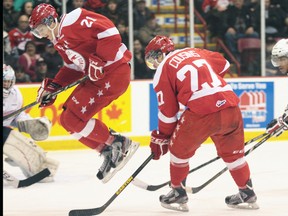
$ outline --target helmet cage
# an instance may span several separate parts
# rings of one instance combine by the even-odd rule
[[[51,27],[52,23],[57,22],[57,19],[55,18],[51,15],[50,15],[47,17],[42,19],[42,21],[37,25],[33,28],[31,28],[31,31],[33,35],[40,39],[46,36],[47,34],[48,29],[51,30],[50,25]]]
[[[158,50],[152,50],[148,52],[145,56],[145,62],[148,68],[153,69],[151,70],[156,70],[160,63],[161,63],[165,56],[165,55],[160,49]]]

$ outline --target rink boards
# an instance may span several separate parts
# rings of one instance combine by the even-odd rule
[[[231,85],[233,89],[240,98],[240,107],[244,121],[245,133],[245,139],[248,140],[264,132],[266,126],[272,119],[281,115],[284,111],[284,109],[288,103],[288,77],[274,77],[256,78],[236,78],[226,79]],[[152,80],[146,80],[142,81],[132,81],[129,87],[125,93],[107,107],[94,116],[108,125],[107,126],[130,137],[135,141],[139,142],[143,146],[149,144],[149,136],[151,131],[157,128],[157,100],[153,89]],[[37,143],[47,150],[76,149],[87,148],[70,135],[61,125],[59,120],[63,104],[74,88],[72,88],[59,94],[54,104],[45,108],[39,109],[37,105],[25,111],[34,117],[46,116],[52,121],[52,128],[51,133],[48,139]],[[23,94],[24,100],[24,106],[34,102],[36,98],[37,93],[40,83],[35,84],[17,85]],[[288,140],[288,132],[287,132],[276,139],[280,140]],[[211,143],[210,138],[204,143]],[[102,98],[95,97],[96,102]],[[181,106],[182,110],[186,107]]]

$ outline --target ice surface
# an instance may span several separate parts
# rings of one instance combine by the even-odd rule
[[[107,208],[101,215],[112,216],[174,216],[182,215],[205,216],[288,216],[288,141],[278,142],[266,142],[246,157],[250,166],[252,179],[255,191],[258,197],[259,210],[240,210],[228,208],[224,202],[225,196],[237,193],[237,188],[228,172],[226,172],[202,190],[196,194],[189,194],[189,201],[188,205],[191,210],[187,213],[177,212],[160,207],[159,196],[170,191],[169,185],[154,192],[143,190],[130,183],[122,192]],[[150,147],[139,147],[137,152],[124,168],[111,179],[108,183],[104,184],[96,178],[96,174],[103,160],[98,153],[92,150],[54,151],[48,152],[48,156],[53,157],[61,162],[53,183],[38,183],[26,188],[15,189],[3,182],[3,216],[66,216],[71,209],[94,208],[104,205],[150,154]],[[156,185],[169,181],[169,154],[157,161],[152,160],[136,177],[150,184]],[[226,166],[221,159],[197,171],[190,174],[187,180],[187,186],[198,186],[203,183]],[[200,147],[190,162],[190,169],[215,157],[216,153],[214,145],[206,144]],[[4,164],[4,169],[20,179],[25,178],[18,168]],[[253,143],[246,147],[251,147]]]

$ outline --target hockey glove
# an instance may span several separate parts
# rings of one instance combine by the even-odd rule
[[[273,134],[277,137],[283,133],[283,131],[288,130],[288,114],[285,112],[284,114],[276,119],[274,119],[267,125],[266,129],[266,133],[268,133],[270,134],[277,130],[278,128],[282,127],[282,129],[275,134]]]
[[[51,98],[50,94],[58,90],[58,89],[62,87],[58,84],[53,82],[53,79],[47,78],[45,78],[42,82],[40,87],[38,90],[37,98],[37,102],[40,102],[39,108],[40,108],[52,105],[56,99],[57,96],[56,95],[52,97]]]
[[[168,151],[168,146],[170,142],[170,138],[166,135],[162,134],[159,132],[155,130],[153,130],[151,134],[150,147],[152,153],[154,153],[154,157],[153,158],[154,160],[158,160],[161,156],[166,154]]]
[[[93,54],[91,56],[90,54],[89,61],[88,75],[90,79],[90,80],[94,81],[98,81],[98,80],[103,78],[104,77],[104,73],[103,68],[105,64],[100,58]]]

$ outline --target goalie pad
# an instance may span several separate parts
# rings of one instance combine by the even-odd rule
[[[45,157],[47,156],[43,149],[38,146],[33,140],[24,136],[19,132],[12,129],[3,147],[3,153],[9,158],[4,160],[12,165],[20,167],[23,173],[27,178],[32,176],[38,173],[44,169],[48,168],[51,174],[47,177],[40,182],[49,182],[53,181],[53,178],[59,166],[59,162],[53,159]]]
[[[20,132],[24,132],[30,134],[31,138],[37,141],[41,141],[47,139],[50,133],[51,128],[51,124],[50,120],[47,117],[43,116],[45,117],[40,117],[32,119],[25,120],[21,120],[17,121],[18,128]]]

